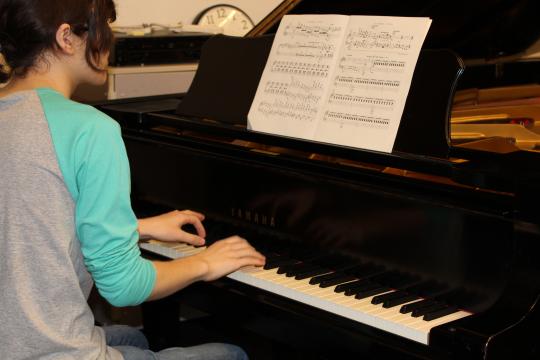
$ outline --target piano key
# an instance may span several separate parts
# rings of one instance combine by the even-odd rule
[[[339,284],[341,285],[336,286],[336,292],[344,292],[347,290],[366,282],[365,280],[357,280],[355,281],[350,282],[343,284]]]
[[[300,280],[308,278],[312,278],[314,276],[322,274],[327,274],[329,270],[324,268],[318,268],[310,271],[306,271],[302,273],[297,274],[295,277],[295,279]]]
[[[423,320],[427,321],[431,321],[450,314],[457,312],[459,310],[455,307],[453,306],[449,306],[442,309],[429,312],[424,315]]]
[[[389,300],[395,299],[409,295],[406,292],[402,291],[396,291],[390,294],[379,295],[374,297],[372,301],[372,304],[381,304]]]
[[[434,304],[437,303],[433,300],[427,299],[425,299],[420,301],[409,304],[403,305],[400,310],[401,313],[406,313],[411,312],[422,307],[429,306]]]
[[[291,260],[290,262],[279,266],[278,269],[278,273],[281,274],[285,274],[296,266],[303,264],[303,263],[297,260]]]
[[[413,318],[410,313],[402,314],[400,311],[402,307],[395,306],[391,308],[385,308],[380,304],[375,305],[371,303],[376,296],[385,294],[385,299],[393,299],[396,295],[390,296],[390,294],[401,292],[383,284],[376,284],[372,281],[362,280],[353,280],[357,290],[363,287],[364,292],[368,289],[386,290],[386,292],[360,299],[355,298],[336,291],[339,287],[348,283],[334,285],[327,287],[321,287],[317,284],[310,284],[311,278],[298,280],[278,273],[278,268],[267,270],[261,267],[246,267],[227,276],[230,278],[303,303],[342,316],[346,318],[366,324],[424,344],[428,344],[430,328],[471,314],[460,311],[428,321],[419,318]],[[171,256],[171,258],[181,257],[185,254],[178,253]],[[164,247],[169,253],[176,250],[169,247]],[[182,246],[180,248],[189,253],[191,249]],[[403,304],[408,306],[424,300]]]
[[[267,271],[274,268],[278,268],[284,265],[288,265],[297,263],[298,261],[293,259],[281,257],[282,258],[278,258],[273,261],[267,261],[264,267]]]
[[[442,303],[435,303],[434,305],[422,307],[414,310],[411,314],[412,317],[419,317],[433,311],[441,310],[447,307],[447,305]]]
[[[360,292],[356,293],[355,298],[358,299],[362,299],[376,295],[381,294],[388,292],[390,288],[383,286],[379,286],[374,288],[365,290]]]
[[[315,276],[311,279],[311,284],[316,285],[325,280],[330,280],[336,278],[338,278],[344,276],[348,276],[342,272],[338,271],[333,271],[335,272],[330,272],[326,274]]]
[[[355,286],[349,288],[345,291],[345,295],[347,296],[356,295],[357,293],[381,287],[381,285],[377,283],[372,282],[368,280],[366,280],[361,283],[359,283]]]
[[[306,273],[308,273],[315,270],[320,270],[321,268],[317,265],[312,264],[308,263],[301,263],[296,265],[292,265],[290,269],[285,273],[287,277],[292,277]]]
[[[359,280],[346,283],[342,284],[336,286],[336,292],[343,292],[348,296],[355,294],[355,291],[360,288],[365,288],[366,286],[370,287],[373,283],[370,280],[366,279],[362,280]]]
[[[348,275],[344,275],[340,277],[336,277],[332,279],[330,279],[322,280],[319,285],[321,287],[328,287],[341,284],[350,282],[356,279],[355,277]]]
[[[459,311],[448,315],[431,321],[426,321],[422,320],[414,324],[413,328],[420,330],[428,330],[434,327],[454,321],[471,315],[471,313],[464,311]]]
[[[393,299],[385,301],[382,305],[385,308],[390,308],[412,302],[421,299],[419,296],[410,294],[406,296]]]

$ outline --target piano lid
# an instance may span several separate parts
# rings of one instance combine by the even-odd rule
[[[281,4],[250,31],[246,36],[252,36],[275,32],[282,17],[287,14],[333,14],[431,17],[433,21],[424,45],[424,49],[452,49],[464,59],[484,59],[489,60],[518,54],[524,51],[540,38],[540,29],[538,25],[540,10],[540,0],[458,0],[450,1],[428,0],[415,0],[405,1],[383,0],[369,1],[285,0]]]

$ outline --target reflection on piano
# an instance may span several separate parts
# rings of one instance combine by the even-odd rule
[[[291,352],[278,358],[300,358],[307,352],[310,358],[383,358],[376,350],[400,359],[538,359],[540,274],[539,154],[523,138],[510,133],[490,132],[489,127],[519,128],[535,135],[537,118],[535,98],[540,79],[539,62],[522,62],[511,57],[539,38],[540,29],[533,25],[540,4],[533,1],[490,1],[340,2],[287,0],[260,23],[246,39],[212,38],[205,47],[191,91],[182,99],[120,102],[100,106],[121,123],[132,168],[132,202],[141,217],[170,208],[190,208],[204,213],[209,242],[238,233],[267,255],[265,269],[245,268],[211,284],[198,284],[177,294],[179,299],[209,313],[215,312],[232,324],[287,347]],[[418,63],[393,152],[384,154],[247,132],[245,119],[272,37],[256,35],[270,34],[281,17],[287,13],[332,13],[432,17],[433,24]],[[165,328],[177,319],[174,307],[158,305],[146,313],[145,328],[150,332]],[[152,241],[140,244],[147,251],[169,258],[191,255],[203,249]],[[482,136],[462,136],[479,131],[457,126],[483,126]],[[234,52],[215,51],[235,48]]]

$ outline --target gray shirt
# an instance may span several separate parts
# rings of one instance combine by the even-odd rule
[[[106,346],[104,332],[94,325],[94,317],[86,302],[93,283],[85,267],[75,227],[75,204],[66,186],[61,172],[40,98],[37,91],[26,91],[0,98],[0,286],[0,359],[123,359],[119,352]]]

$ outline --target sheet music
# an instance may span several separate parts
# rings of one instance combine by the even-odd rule
[[[277,34],[255,98],[248,117],[250,129],[265,132],[366,149],[388,152],[392,150],[419,53],[431,22],[429,18],[412,18],[365,16],[309,15],[290,15],[284,17]]]
[[[348,16],[334,15],[303,15],[299,16],[284,16],[277,32],[271,51],[248,116],[248,125],[250,129],[258,131],[287,136],[309,139],[313,138],[317,123],[322,113],[323,102],[331,82],[331,71],[335,63],[349,19]]]

